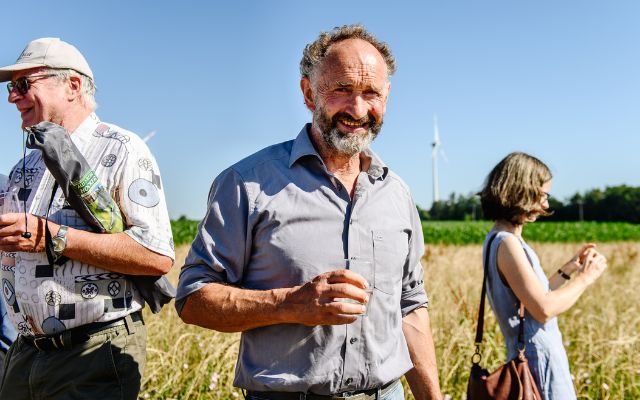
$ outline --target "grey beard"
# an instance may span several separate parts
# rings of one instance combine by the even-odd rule
[[[367,135],[344,134],[336,127],[326,130],[322,130],[322,136],[325,143],[330,148],[340,155],[352,156],[369,148],[370,145],[377,135],[372,132],[371,129],[367,130]]]

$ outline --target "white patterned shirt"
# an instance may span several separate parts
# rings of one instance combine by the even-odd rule
[[[3,295],[9,315],[21,335],[49,335],[93,322],[113,320],[141,309],[145,303],[133,283],[122,274],[70,259],[62,266],[50,266],[45,253],[2,253],[0,275]],[[120,208],[125,226],[125,233],[146,248],[174,259],[174,249],[170,223],[158,167],[146,144],[135,134],[114,125],[102,122],[92,112],[71,135],[72,140]],[[25,158],[25,170],[21,160],[11,171],[7,190],[17,191],[20,201],[13,211],[18,211],[25,199],[27,212],[41,216],[46,216],[55,180],[46,168],[40,150],[33,150]],[[56,223],[78,229],[90,231],[91,229],[77,213],[66,202],[62,191],[58,188],[48,218]]]

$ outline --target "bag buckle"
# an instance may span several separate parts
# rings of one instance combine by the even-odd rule
[[[59,348],[56,342],[52,338],[46,337],[37,337],[33,339],[33,343],[34,347],[40,351],[46,351],[51,350],[51,346],[52,346],[57,349]]]
[[[476,344],[475,349],[475,351],[471,358],[472,364],[475,365],[479,365],[482,359],[482,355],[480,353],[480,344]]]

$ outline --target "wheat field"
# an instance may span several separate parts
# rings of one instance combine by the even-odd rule
[[[640,242],[603,243],[598,249],[609,258],[609,269],[601,279],[587,291],[573,308],[558,318],[570,362],[579,399],[640,399],[640,317],[637,306],[640,302]],[[219,333],[183,324],[171,304],[156,316],[145,311],[149,335],[148,356],[141,399],[227,399],[242,398],[242,393],[232,385],[239,335]],[[482,273],[480,246],[427,245],[423,261],[427,288],[431,301],[430,315],[434,337],[442,391],[447,399],[463,399],[472,354],[476,315],[479,298]],[[504,362],[504,347],[501,334],[492,313],[487,311],[482,359],[492,361],[483,367],[491,369]],[[532,243],[547,271],[553,271],[569,259],[578,248],[578,244],[540,244]],[[169,276],[175,284],[188,246],[178,247],[176,264]]]

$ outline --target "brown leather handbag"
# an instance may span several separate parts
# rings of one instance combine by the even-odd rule
[[[472,359],[472,365],[467,390],[467,400],[543,400],[529,368],[528,362],[525,356],[524,327],[524,306],[519,303],[519,315],[520,319],[518,339],[518,355],[491,373],[480,366],[481,357],[480,346],[482,342],[486,288],[486,283],[491,245],[497,234],[496,232],[490,239],[487,245],[484,262],[484,273],[475,342],[476,347]]]

